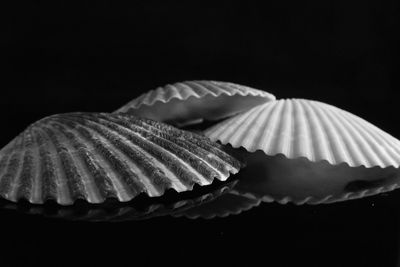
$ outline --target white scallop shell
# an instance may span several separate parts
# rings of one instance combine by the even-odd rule
[[[208,120],[216,120],[228,117],[247,110],[253,107],[275,99],[273,95],[266,92],[241,85],[226,82],[212,81],[186,81],[164,86],[148,92],[131,101],[115,112],[130,113],[140,117],[150,118],[158,121],[167,122],[179,126],[183,126]]]
[[[262,150],[268,155],[284,154],[289,159],[303,157],[313,162],[324,161],[334,164],[346,163],[351,167],[361,166],[370,167],[379,166],[383,168],[390,166],[399,167],[400,159],[400,141],[360,117],[338,108],[321,102],[301,99],[291,99],[268,102],[217,124],[205,131],[205,135],[214,141],[219,141],[223,144],[231,144],[234,148],[243,147],[248,151],[253,152],[257,150]]]
[[[22,198],[32,203],[42,203],[48,199],[53,199],[63,205],[72,205],[76,199],[83,199],[91,203],[102,203],[108,198],[116,198],[120,201],[125,202],[142,193],[152,197],[163,195],[167,189],[172,188],[179,192],[191,190],[195,184],[208,185],[216,178],[222,181],[226,180],[232,173],[236,173],[240,166],[238,161],[222,150],[221,146],[212,142],[206,137],[183,131],[162,123],[123,114],[89,113],[69,113],[55,115],[42,119],[31,125],[4,148],[0,152],[0,194],[3,198],[15,202]]]

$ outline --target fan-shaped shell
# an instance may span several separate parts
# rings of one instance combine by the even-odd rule
[[[186,81],[164,86],[148,92],[131,101],[115,112],[130,113],[139,116],[173,124],[178,126],[182,126],[200,122],[204,120],[216,120],[228,117],[247,110],[253,107],[275,99],[273,95],[263,91],[240,85],[226,82],[210,81]]]
[[[316,101],[297,99],[289,99],[269,102],[217,124],[205,131],[205,135],[214,141],[218,140],[224,144],[230,143],[234,148],[243,147],[248,151],[253,152],[257,150],[262,150],[268,155],[282,154],[289,158],[305,157],[311,161],[316,162],[325,160],[332,164],[346,163],[353,167],[359,166],[372,167],[376,166],[385,167],[392,166],[399,167],[400,159],[400,141],[360,117],[333,106]]]
[[[102,203],[107,198],[116,198],[121,201],[129,201],[142,192],[152,197],[162,195],[166,189],[172,188],[179,192],[191,190],[194,184],[208,185],[216,178],[223,181],[232,173],[236,173],[240,166],[238,161],[222,150],[220,146],[212,142],[208,138],[180,130],[162,123],[121,114],[89,113],[69,113],[47,117],[33,124],[0,151],[0,195],[6,199],[13,201],[24,198],[33,203],[42,203],[47,199],[55,199],[59,204],[66,205],[72,204],[76,199],[84,199],[91,203]]]

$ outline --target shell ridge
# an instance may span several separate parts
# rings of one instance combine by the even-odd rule
[[[132,184],[131,177],[136,177],[136,174],[132,173],[130,169],[129,170],[125,162],[118,157],[119,153],[115,147],[108,142],[103,141],[108,140],[99,135],[95,134],[91,128],[85,127],[81,125],[77,126],[76,121],[69,118],[65,118],[62,120],[67,120],[75,126],[79,134],[92,144],[101,155],[102,155],[103,161],[113,173],[118,174],[113,177],[113,183],[114,187],[118,189],[118,198],[122,201],[128,201],[141,192],[141,186],[136,184]]]
[[[149,129],[142,130],[140,126],[136,128],[130,123],[122,125],[125,127],[132,130],[146,139],[151,138],[153,142],[160,139],[157,143],[160,147],[173,145],[176,148],[181,149],[194,156],[202,161],[211,168],[223,176],[229,176],[229,172],[233,172],[237,166],[227,157],[229,155],[222,151],[218,151],[215,146],[216,145],[208,144],[211,140],[202,138],[201,140],[207,141],[207,143],[194,141],[198,138],[194,135],[188,136],[187,132],[179,131],[180,135],[177,135],[177,130],[172,127],[166,126],[170,129],[161,129],[166,133],[161,133],[160,129],[155,128],[150,132],[146,131]],[[197,154],[193,154],[193,150],[200,152]],[[210,156],[210,152],[216,155]],[[226,167],[221,165],[223,161]],[[130,117],[131,121],[134,118]]]
[[[378,128],[376,129],[373,128],[368,126],[368,124],[364,124],[363,121],[359,120],[355,120],[355,124],[357,124],[360,129],[368,134],[372,140],[371,141],[375,142],[378,148],[383,146],[383,148],[388,155],[388,157],[392,160],[392,164],[398,166],[399,163],[396,162],[395,159],[399,159],[400,155],[400,141],[391,136],[386,136],[384,132]]]
[[[174,138],[175,138],[181,142],[190,143],[208,152],[212,152],[220,159],[234,168],[241,167],[234,163],[237,161],[232,160],[232,157],[224,151],[216,148],[220,148],[216,143],[212,143],[210,139],[206,137],[196,135],[183,131],[178,131],[171,126],[166,125],[161,129],[155,127],[155,122],[147,120],[139,121],[131,116],[124,116],[120,117],[118,114],[118,118],[122,118],[123,121],[129,124],[128,128],[132,126],[132,123],[136,125],[140,128],[142,128],[151,133],[155,131],[159,137],[164,138],[167,136],[161,131],[163,131]],[[142,125],[146,122],[146,126]],[[136,123],[141,122],[143,123]]]
[[[275,143],[275,147],[278,148],[274,151],[280,151],[284,154],[292,155],[291,151],[292,125],[292,119],[294,112],[292,101],[285,101],[285,104],[282,109],[281,114],[285,114],[286,115],[281,115],[282,119],[279,122],[279,124],[276,130],[282,135],[287,137],[281,138]]]
[[[315,157],[312,149],[311,142],[311,131],[309,123],[305,116],[305,111],[303,106],[303,102],[298,100],[294,100],[294,108],[297,109],[295,114],[297,119],[294,121],[298,121],[295,125],[296,129],[292,133],[292,140],[296,140],[295,135],[298,131],[300,140],[302,136],[302,142],[296,142],[297,147],[292,149],[293,156],[300,157],[303,152],[304,156],[312,161]]]
[[[216,85],[215,83],[203,81],[195,81],[203,87],[207,89],[208,91],[212,92],[217,96],[224,94],[229,95],[231,95],[237,93],[238,91],[233,88],[225,87],[222,85]]]
[[[310,123],[310,126],[314,129],[312,138],[314,151],[318,153],[313,154],[316,156],[315,160],[320,160],[324,159],[324,155],[326,155],[326,159],[329,163],[334,164],[335,162],[335,158],[331,149],[331,147],[328,141],[327,135],[323,128],[319,119],[312,108],[312,104],[315,102],[305,103],[305,107],[306,113]]]
[[[134,129],[132,125],[123,125],[133,131],[137,134],[141,136],[145,142],[148,141],[146,137],[150,134],[154,135],[156,138],[160,138],[164,140],[175,144],[182,149],[183,149],[190,153],[193,153],[193,151],[197,151],[196,156],[216,170],[226,175],[230,172],[225,165],[227,162],[217,156],[219,155],[217,153],[216,157],[209,157],[210,149],[212,153],[213,151],[212,147],[208,150],[203,147],[197,145],[196,143],[187,141],[184,139],[180,138],[173,134],[169,135],[163,134],[158,130],[151,133],[147,131],[143,132],[143,130],[139,129]]]
[[[64,141],[68,150],[68,155],[75,155],[72,157],[70,157],[71,165],[76,173],[80,185],[78,189],[81,193],[79,194],[92,203],[99,203],[104,201],[104,197],[100,190],[99,185],[95,182],[93,174],[90,171],[89,167],[84,159],[82,155],[82,147],[77,149],[72,139],[68,130],[60,131],[55,126],[55,133],[59,136],[63,136]]]
[[[85,198],[88,196],[86,191],[84,190],[84,186],[82,182],[82,177],[78,170],[76,165],[70,154],[69,149],[67,145],[60,142],[59,138],[53,130],[46,126],[42,127],[42,128],[54,145],[61,163],[65,176],[66,183],[69,188],[73,198],[77,197],[80,198]]]
[[[123,202],[131,200],[136,192],[132,192],[133,188],[129,187],[129,182],[126,181],[127,172],[119,171],[124,165],[116,159],[115,153],[109,145],[103,143],[98,139],[94,138],[92,132],[86,128],[82,127],[78,127],[74,128],[76,124],[76,122],[63,119],[63,122],[74,130],[80,137],[82,139],[86,140],[86,145],[92,147],[97,153],[96,159],[102,167],[107,173],[110,180],[110,192],[114,192],[118,199]]]
[[[259,127],[265,127],[266,123],[269,121],[271,113],[271,109],[272,109],[276,106],[268,103],[261,106],[253,109],[252,116],[257,120],[254,122],[257,126],[258,124],[262,125]],[[256,135],[254,137],[254,142],[252,146],[247,145],[246,149],[250,150],[251,151],[255,151],[262,142],[264,131],[257,131]],[[248,139],[251,140],[251,136],[249,133]],[[243,131],[243,135],[247,132]],[[261,112],[263,114],[260,116]],[[250,141],[246,143],[250,143]],[[244,144],[247,142],[243,142]],[[256,110],[259,109],[259,111]]]
[[[194,154],[189,153],[191,152],[185,150],[181,150],[185,155],[186,156],[181,159],[177,158],[186,164],[186,166],[190,166],[192,168],[197,165],[195,164],[191,165],[187,163],[182,159],[184,158],[190,160],[193,162],[198,164],[199,168],[195,170],[202,176],[199,176],[206,180],[202,183],[208,184],[211,182],[206,177],[211,175],[207,175],[206,174],[202,172],[206,171],[209,174],[210,170],[213,174],[211,176],[219,179],[223,179],[223,175],[220,175],[220,171],[219,173],[213,166],[211,166],[196,155]],[[174,152],[177,149],[181,149],[173,143],[167,140],[166,139],[163,143],[160,138],[157,140],[162,142],[157,143],[159,146],[166,149],[173,155],[174,154],[170,152]],[[158,139],[154,139],[153,135],[152,142],[153,142]],[[165,142],[169,142],[169,145],[166,143]]]
[[[107,131],[112,131],[114,135],[118,134],[120,139],[125,143],[129,143],[130,151],[130,157],[135,163],[139,163],[143,167],[144,177],[149,180],[152,184],[157,185],[158,194],[163,193],[167,189],[173,187],[179,191],[183,186],[179,180],[179,184],[172,184],[170,180],[167,177],[165,171],[166,168],[163,163],[158,160],[151,152],[144,149],[140,144],[147,141],[143,138],[139,138],[132,140],[133,136],[138,134],[133,131],[122,126],[112,121],[111,122],[105,121],[101,122],[99,121],[91,120],[92,122],[97,124],[99,128],[100,127],[107,127]],[[161,164],[162,168],[153,167]],[[172,172],[168,172],[173,175],[177,178]],[[156,162],[160,164],[151,164]],[[96,119],[102,120],[100,117]],[[136,143],[133,141],[137,141]],[[170,177],[171,179],[174,177]],[[178,186],[178,188],[174,187]]]
[[[59,133],[64,135],[68,140],[78,155],[76,161],[75,159],[75,164],[79,165],[78,170],[79,168],[84,175],[81,177],[86,176],[86,182],[83,182],[88,195],[91,194],[92,202],[97,203],[104,201],[106,196],[115,196],[115,193],[111,184],[111,179],[106,174],[103,168],[100,166],[92,152],[86,144],[78,136],[77,132],[73,130],[66,128],[62,123],[58,122],[53,122],[53,126],[57,129]]]
[[[151,196],[155,195],[159,195],[159,191],[150,184],[145,181],[149,178],[146,172],[139,166],[135,160],[137,157],[137,153],[130,147],[118,136],[110,132],[108,128],[91,123],[89,126],[88,123],[90,119],[90,123],[93,118],[92,114],[88,117],[86,117],[86,121],[82,121],[87,129],[91,131],[96,133],[96,137],[100,139],[103,144],[108,143],[109,148],[113,150],[114,154],[117,154],[120,159],[115,158],[124,169],[125,182],[132,188],[133,187],[137,193],[145,192]]]
[[[336,113],[338,112],[326,112],[326,113],[339,131],[340,131],[343,140],[346,145],[347,152],[352,162],[348,162],[349,166],[356,166],[365,165],[362,163],[366,161],[366,160],[364,156],[358,148],[356,140],[354,140],[354,137],[349,130],[342,121],[342,118],[338,117]]]
[[[219,96],[218,91],[217,93],[209,89],[196,81],[185,81],[184,84],[188,85],[192,91],[193,91],[198,95],[202,97],[206,96],[207,95],[211,95],[215,97]]]
[[[12,154],[8,163],[6,172],[3,175],[0,180],[0,195],[4,196],[4,198],[15,201],[15,195],[13,191],[19,178],[22,168],[25,151],[22,151],[23,145],[25,141],[25,135],[20,136],[15,145],[16,151]]]
[[[8,154],[6,154],[2,156],[0,160],[0,180],[1,182],[1,178],[5,172],[7,168],[7,167],[10,157]]]
[[[346,119],[345,115],[341,112],[337,112],[336,115],[341,118],[341,121],[346,124],[348,129],[352,134],[354,137],[355,135],[355,140],[358,145],[359,150],[361,150],[363,155],[365,159],[365,163],[367,167],[371,167],[374,166],[374,162],[377,162],[379,166],[383,166],[381,161],[376,155],[368,142],[364,139],[359,131],[355,128],[353,124]]]
[[[174,98],[184,101],[185,100],[187,100],[192,97],[197,98],[201,98],[205,96],[204,92],[198,91],[195,90],[195,88],[186,82],[182,82],[180,83],[176,83],[175,86],[174,90],[178,92],[175,96]],[[171,101],[172,99],[171,97],[167,102]]]
[[[45,164],[43,169],[45,177],[48,181],[52,180],[47,176],[51,171],[55,178],[55,180],[49,183],[55,188],[45,188],[45,193],[53,193],[50,191],[46,191],[51,189],[55,190],[58,197],[57,202],[61,204],[67,204],[72,203],[72,198],[70,190],[64,169],[62,164],[61,159],[55,144],[48,134],[41,129],[40,130],[36,128],[36,129],[39,134],[43,139],[40,146],[42,149],[42,156],[46,158]],[[43,143],[46,143],[47,147],[44,147]]]
[[[285,101],[284,100],[280,100],[275,103],[274,102],[274,107],[270,110],[271,114],[265,125],[265,127],[263,130],[263,136],[261,140],[261,146],[262,150],[266,153],[270,153],[272,139],[274,138],[274,134],[276,134],[277,122],[279,118],[279,114],[282,112]]]
[[[21,166],[20,173],[17,175],[11,190],[10,195],[13,195],[10,198],[17,200],[21,197],[27,196],[26,197],[28,200],[31,196],[31,185],[32,187],[34,173],[36,173],[36,170],[34,162],[33,149],[33,138],[29,130],[24,135],[24,143],[23,145],[24,149],[24,153]]]
[[[360,117],[345,110],[339,109],[336,107],[329,105],[327,105],[329,109],[334,111],[339,110],[340,110],[342,114],[346,115],[346,118],[352,119],[351,121],[358,124],[363,126],[363,128],[372,134],[375,134],[382,138],[377,138],[376,140],[380,145],[385,146],[391,147],[395,150],[397,155],[400,155],[400,140],[399,140],[391,135],[389,133],[385,132],[376,126]],[[397,144],[393,146],[393,143]]]
[[[318,113],[321,118],[321,123],[322,121],[325,125],[325,126],[330,133],[329,136],[333,138],[332,139],[334,143],[333,147],[335,147],[335,155],[338,155],[336,161],[336,163],[346,162],[350,165],[354,164],[353,160],[350,155],[342,136],[339,132],[338,126],[336,125],[335,120],[330,117],[330,112],[325,109],[321,109],[314,107],[315,112]]]
[[[169,157],[168,160],[177,164],[173,165],[178,168],[175,172],[180,173],[184,176],[176,177],[180,179],[180,183],[185,183],[190,189],[193,185],[193,180],[195,177],[195,182],[201,184],[203,183],[201,181],[202,175],[196,171],[192,171],[192,173],[196,173],[198,175],[194,177],[190,175],[190,171],[186,170],[187,169],[182,169],[177,162],[183,163],[180,159],[171,154],[167,149],[162,148],[164,152],[167,152],[167,154],[157,156],[161,159],[163,159],[163,155],[165,157]],[[133,142],[132,138],[139,140],[138,144],[141,148],[142,149],[148,153],[152,152],[152,156],[153,156],[157,158],[156,152],[157,154],[157,149],[154,149],[157,145],[154,143],[147,140],[142,136],[130,129],[127,130],[130,130],[133,135],[130,136],[130,140],[132,144]],[[146,144],[151,147],[150,148],[146,148]],[[186,164],[184,167],[187,168]]]
[[[233,119],[229,121],[229,122],[225,124],[225,128],[221,130],[224,132],[221,135],[221,141],[224,142],[224,140],[232,139],[236,141],[231,142],[234,144],[236,144],[237,136],[238,131],[230,131],[232,132],[225,131],[228,127],[237,129],[246,121],[250,118],[252,114],[250,113],[239,114],[240,117],[234,117],[238,119],[235,120]]]
[[[386,146],[381,146],[377,140],[378,139],[375,134],[370,132],[361,125],[355,120],[354,120],[352,124],[359,132],[361,137],[362,136],[370,146],[375,156],[375,161],[380,163],[380,166],[385,167],[383,166],[388,166],[392,165],[398,167],[399,165],[396,161],[393,156],[391,156],[389,151],[391,151],[390,149],[386,149]],[[399,160],[399,156],[397,156],[397,160]]]
[[[35,139],[38,149],[38,153],[39,153],[38,157],[40,163],[38,167],[38,175],[34,183],[33,190],[32,198],[37,201],[33,203],[43,203],[42,199],[53,197],[51,196],[57,197],[57,189],[58,191],[57,185],[55,179],[50,179],[50,176],[57,177],[58,173],[57,175],[55,168],[54,163],[51,158],[51,152],[44,147],[43,144],[45,142],[41,132],[34,130]]]
[[[327,152],[329,153],[329,157],[326,157],[331,160],[331,164],[337,164],[341,162],[346,162],[346,161],[343,157],[343,152],[340,148],[341,143],[338,140],[334,130],[332,130],[332,125],[325,119],[326,117],[319,111],[322,111],[318,108],[317,103],[311,102],[312,104],[309,105],[310,109],[314,115],[320,126],[321,132],[323,136],[323,137],[326,141]],[[339,150],[338,148],[339,145]]]
[[[256,108],[254,113],[249,113],[248,117],[244,118],[244,120],[238,128],[236,128],[237,130],[233,132],[234,134],[228,138],[230,139],[235,143],[240,142],[238,141],[243,140],[243,145],[247,145],[250,149],[251,143],[245,141],[252,140],[250,139],[254,136],[250,132],[245,140],[242,139],[246,136],[246,130],[251,129],[251,125],[257,124],[259,118],[259,114],[265,110],[265,106],[261,105],[258,109],[258,111]],[[243,129],[245,130],[241,130],[242,129]]]

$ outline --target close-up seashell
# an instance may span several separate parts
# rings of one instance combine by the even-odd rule
[[[341,109],[321,102],[301,99],[289,99],[274,101],[264,104],[222,122],[206,130],[204,134],[214,141],[219,141],[223,144],[231,144],[234,148],[243,147],[250,152],[261,150],[270,156],[282,154],[291,159],[295,158],[304,157],[311,161],[316,162],[325,160],[332,164],[346,163],[352,167],[362,166],[369,167],[379,166],[383,168],[390,166],[399,167],[400,159],[400,141],[377,127],[357,116]]]
[[[134,99],[116,111],[118,113],[129,113],[134,115],[172,124],[178,126],[183,126],[201,122],[204,120],[213,121],[225,118],[247,110],[264,103],[276,99],[272,94],[245,86],[232,83],[216,81],[186,81],[167,85],[148,92]]]
[[[308,204],[328,203],[359,198],[393,190],[398,188],[400,180],[399,164],[400,160],[400,141],[368,122],[357,116],[338,108],[321,102],[299,99],[289,99],[270,102],[219,123],[205,131],[205,135],[214,141],[219,141],[223,144],[228,144],[240,152],[248,165],[237,175],[241,177],[237,187],[240,192],[267,202],[276,201],[282,203],[293,202],[297,204],[310,203]]]
[[[36,204],[43,203],[48,199],[53,199],[61,205],[72,205],[76,199],[83,199],[91,203],[102,203],[108,198],[115,198],[122,202],[126,202],[143,192],[151,197],[161,196],[169,188],[181,192],[191,190],[195,184],[209,185],[215,178],[224,182],[232,173],[238,172],[241,163],[223,150],[221,146],[212,142],[206,137],[180,130],[168,125],[150,120],[122,114],[90,113],[69,113],[50,116],[35,122],[0,151],[0,194],[3,198],[15,202],[22,198]]]

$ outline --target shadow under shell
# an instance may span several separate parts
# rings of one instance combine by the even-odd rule
[[[35,215],[45,217],[51,219],[60,219],[74,221],[105,222],[110,222],[133,221],[144,220],[162,216],[171,215],[175,213],[183,212],[186,210],[206,204],[230,192],[238,180],[234,179],[227,182],[223,182],[217,181],[211,185],[202,187],[196,184],[194,190],[180,193],[170,189],[162,196],[153,198],[149,197],[143,193],[136,198],[128,202],[122,203],[115,199],[109,199],[103,203],[99,204],[91,204],[83,200],[79,200],[70,206],[64,206],[57,204],[54,200],[48,201],[44,204],[39,205],[30,203],[26,200],[16,203],[4,199],[0,199],[0,210],[11,210],[26,215]]]
[[[400,180],[400,169],[391,167],[384,168],[378,167],[367,168],[363,166],[357,167],[351,167],[344,163],[337,165],[330,164],[326,161],[312,162],[305,158],[289,159],[281,154],[274,156],[267,156],[264,152],[259,150],[253,153],[247,152],[244,148],[240,148],[240,153],[247,161],[247,166],[236,175],[239,181],[235,187],[240,193],[260,199],[266,202],[276,201],[280,203],[285,203],[292,202],[296,204],[302,204],[306,203],[311,204],[328,203],[359,198],[393,190],[397,188]]]

